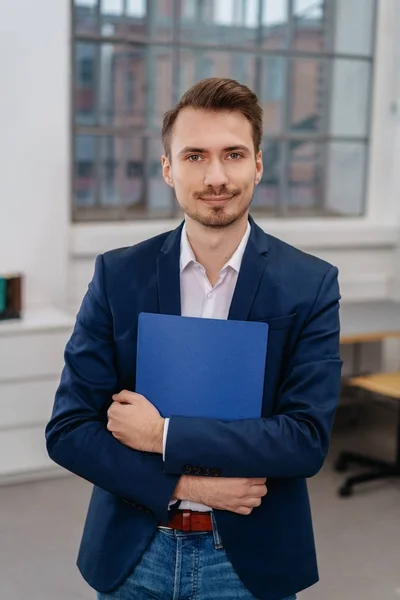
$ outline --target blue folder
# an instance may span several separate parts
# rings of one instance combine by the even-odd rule
[[[267,323],[187,317],[148,313],[140,313],[138,324],[136,392],[146,397],[160,412],[163,417],[178,416],[211,418],[228,421],[241,419],[260,418],[261,413],[268,341],[268,327]]]

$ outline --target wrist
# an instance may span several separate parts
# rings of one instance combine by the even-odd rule
[[[163,444],[164,426],[165,420],[164,418],[160,418],[155,427],[154,434],[153,452],[163,455]]]
[[[173,497],[179,500],[186,500],[196,502],[197,500],[195,492],[195,477],[188,476],[183,474],[180,478],[176,487],[174,491]]]
[[[184,487],[185,483],[184,480],[185,476],[181,476],[174,490],[172,497],[172,499],[183,500],[184,498]]]

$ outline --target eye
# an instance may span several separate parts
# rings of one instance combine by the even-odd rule
[[[199,162],[202,157],[199,155],[190,155],[187,160],[190,162]]]
[[[234,159],[232,160],[236,160],[242,156],[242,155],[236,152],[234,152],[227,155],[232,158]]]

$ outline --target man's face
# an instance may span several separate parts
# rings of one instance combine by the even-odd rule
[[[259,183],[263,171],[261,151],[255,154],[251,124],[239,111],[212,112],[185,107],[178,115],[172,132],[170,161],[166,156],[162,156],[163,175],[166,182],[174,188],[179,205],[187,216],[207,227],[216,228],[225,228],[247,214],[253,196],[254,186]]]

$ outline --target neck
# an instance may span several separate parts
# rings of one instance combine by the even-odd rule
[[[228,227],[220,229],[214,229],[203,225],[187,216],[185,220],[187,235],[197,261],[204,267],[206,271],[211,283],[218,281],[218,275],[223,266],[231,257],[239,245],[247,229],[248,217],[247,212],[243,217]]]

